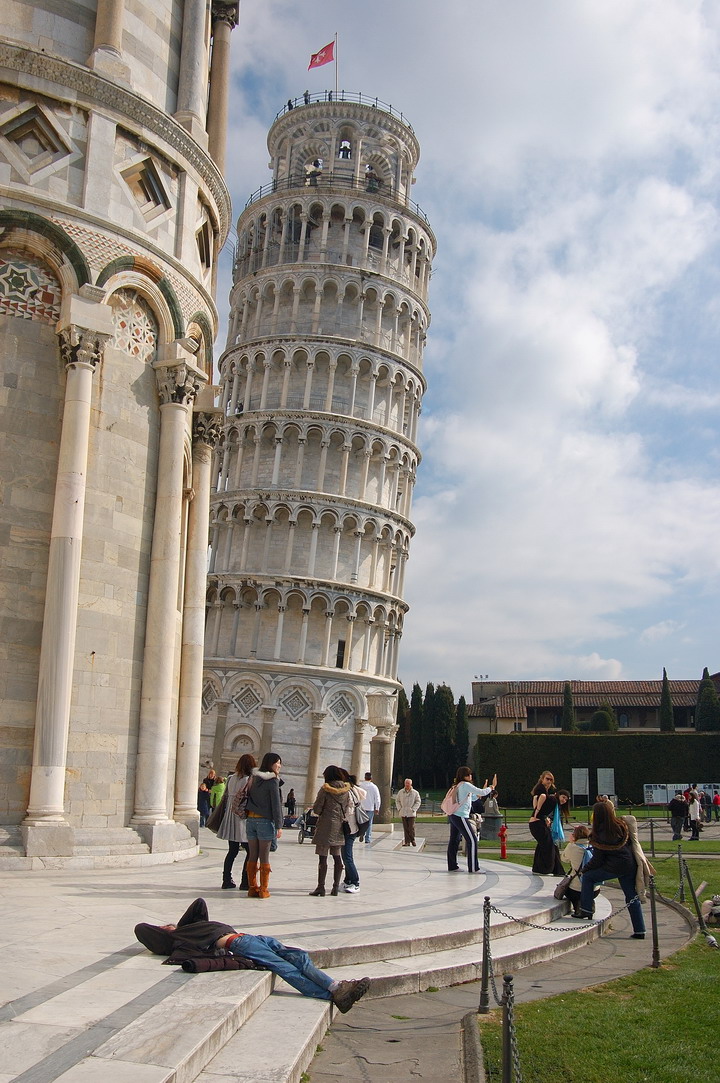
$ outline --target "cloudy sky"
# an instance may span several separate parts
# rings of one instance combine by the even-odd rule
[[[412,514],[418,530],[411,548],[405,592],[410,606],[399,660],[403,684],[444,681],[468,697],[474,675],[500,679],[617,679],[700,676],[703,667],[720,670],[716,612],[720,598],[720,482],[719,477],[720,207],[720,0],[362,0],[241,0],[240,24],[233,36],[233,81],[228,175],[237,218],[250,192],[269,181],[266,131],[287,98],[334,87],[334,65],[307,72],[310,55],[339,35],[339,87],[378,97],[409,117],[423,148],[413,196],[428,215],[439,244],[431,285],[432,324],[425,355],[426,393],[419,437],[423,458]],[[227,255],[219,295],[225,313],[229,278]]]

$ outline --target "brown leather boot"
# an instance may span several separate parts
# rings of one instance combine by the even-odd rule
[[[263,899],[271,897],[268,888],[271,870],[270,864],[260,864],[260,887],[256,896]]]
[[[259,888],[257,882],[258,862],[254,862],[248,861],[247,866],[248,888],[248,897],[259,897]]]

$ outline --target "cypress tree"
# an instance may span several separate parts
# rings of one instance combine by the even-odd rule
[[[675,728],[673,707],[666,669],[663,667],[663,675],[661,697],[659,713],[659,727],[661,732],[674,732]]]
[[[710,677],[707,667],[705,667],[698,692],[695,720],[695,727],[697,731],[720,731],[720,701],[714,684]]]
[[[572,690],[572,686],[570,682],[565,682],[563,696],[563,707],[561,721],[561,731],[565,733],[577,732],[578,728]]]
[[[436,773],[436,759],[435,736],[436,719],[435,708],[435,688],[433,682],[428,682],[423,700],[422,749],[421,778],[424,787],[435,786],[434,778]]]
[[[468,763],[469,747],[469,739],[467,706],[465,697],[461,696],[457,703],[456,714],[456,736],[455,740],[456,748],[456,758],[458,766]]]
[[[410,706],[404,688],[400,687],[398,695],[398,701],[396,721],[399,728],[396,738],[394,750],[393,775],[396,779],[408,777],[410,769],[411,727]]]
[[[436,718],[435,741],[435,760],[441,785],[444,785],[444,778],[454,775],[456,751],[455,747],[456,739],[456,709],[451,688],[443,684],[437,688],[435,695],[435,710]]]
[[[423,698],[420,686],[417,682],[412,687],[410,706],[410,732],[411,736],[410,759],[410,767],[411,775],[419,784],[422,767],[423,731]]]

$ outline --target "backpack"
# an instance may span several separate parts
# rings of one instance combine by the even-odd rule
[[[252,782],[252,777],[251,775],[246,784],[234,796],[231,808],[232,813],[241,819],[247,818],[247,809],[246,809],[248,797]]]
[[[456,801],[457,786],[453,785],[448,791],[440,806],[442,811],[449,816],[455,814],[460,806],[460,802]]]

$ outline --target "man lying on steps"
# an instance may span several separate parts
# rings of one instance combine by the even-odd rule
[[[199,897],[190,906],[175,925],[156,926],[142,923],[135,927],[136,938],[153,953],[168,956],[166,962],[182,964],[187,969],[223,969],[222,959],[232,956],[233,969],[262,969],[275,973],[303,995],[330,1001],[344,1014],[368,991],[370,979],[336,981],[313,965],[308,953],[298,948],[289,947],[271,937],[239,933],[226,923],[209,921],[206,901]],[[216,965],[201,966],[203,961],[217,961]]]

